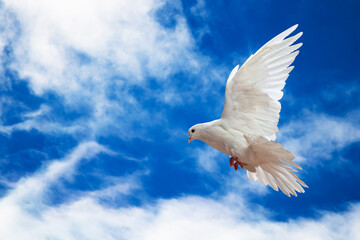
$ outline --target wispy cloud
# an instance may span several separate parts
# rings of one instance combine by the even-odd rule
[[[208,146],[207,146],[203,149],[199,148],[193,151],[194,152],[194,156],[197,162],[197,171],[205,171],[211,173],[218,172],[218,165],[220,161],[220,159],[223,159],[225,155],[222,153]]]
[[[306,111],[305,110],[300,119],[293,120],[280,128],[278,140],[284,144],[287,148],[295,154],[298,160],[310,165],[320,164],[322,160],[332,158],[332,154],[337,151],[341,151],[345,147],[353,143],[360,141],[360,134],[359,111],[353,111],[342,117],[333,116],[322,113],[317,113]]]
[[[111,151],[103,146],[98,144],[95,142],[86,142],[81,144],[70,154],[63,159],[55,160],[51,161],[49,165],[40,170],[33,176],[29,178],[23,178],[17,183],[15,189],[11,190],[11,194],[3,201],[17,202],[21,205],[24,204],[33,208],[37,208],[37,204],[41,204],[42,195],[49,187],[51,185],[58,181],[60,177],[66,178],[71,177],[74,173],[77,163],[81,160],[93,157],[101,152],[113,153]],[[26,204],[22,201],[26,201]]]

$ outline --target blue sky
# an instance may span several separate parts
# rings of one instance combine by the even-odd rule
[[[360,163],[360,101],[359,51],[360,31],[355,23],[360,22],[360,3],[356,1],[229,1],[167,1],[161,0],[107,1],[36,1],[26,4],[19,0],[2,0],[0,6],[0,89],[1,93],[0,110],[0,235],[8,239],[282,239],[351,239],[360,239],[358,228],[360,221]],[[296,155],[295,161],[305,169],[298,174],[309,187],[304,194],[291,198],[247,178],[245,170],[236,172],[229,167],[229,157],[199,141],[187,142],[187,129],[196,123],[210,121],[220,117],[223,105],[226,79],[235,65],[241,64],[271,38],[295,24],[300,24],[296,32],[305,32],[298,42],[304,42],[284,90],[277,140]]]

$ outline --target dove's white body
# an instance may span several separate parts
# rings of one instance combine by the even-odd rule
[[[303,33],[287,38],[296,28],[297,24],[277,36],[268,42],[246,61],[240,69],[237,65],[230,74],[226,86],[224,110],[220,119],[210,122],[198,124],[189,129],[189,142],[193,139],[199,139],[216,149],[238,159],[248,171],[248,177],[253,180],[258,180],[262,183],[269,185],[276,190],[280,189],[287,195],[296,195],[295,191],[304,192],[302,186],[307,187],[292,171],[296,171],[287,164],[302,169],[297,164],[293,162],[294,156],[280,144],[270,140],[275,140],[281,106],[279,102],[283,95],[282,91],[286,80],[293,67],[289,67],[299,53],[298,49],[302,44],[292,45]]]
[[[244,155],[245,150],[248,146],[248,145],[244,137],[244,133],[240,131],[232,129],[228,127],[229,125],[226,120],[222,119],[218,119],[211,122],[205,123],[207,127],[203,131],[202,137],[200,139],[209,145],[218,150],[230,156],[236,156],[240,159],[242,155]],[[244,163],[248,163],[248,159],[244,159]]]

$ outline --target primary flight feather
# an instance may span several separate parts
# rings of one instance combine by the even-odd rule
[[[295,157],[292,153],[284,149],[282,145],[274,141],[278,130],[277,126],[281,107],[279,101],[283,95],[282,89],[284,88],[286,80],[293,68],[292,63],[299,52],[302,43],[294,44],[301,36],[302,32],[291,37],[287,37],[298,27],[295,25],[273,38],[258,50],[255,54],[250,56],[240,69],[237,65],[229,75],[226,85],[224,110],[220,119],[205,123],[195,125],[189,129],[189,142],[195,139],[201,140],[218,150],[230,156],[230,166],[237,170],[239,166],[247,171],[248,177],[253,180],[258,180],[262,183],[271,187],[276,191],[280,190],[288,196],[292,195],[297,196],[296,192],[304,192],[303,187],[309,187],[296,176],[294,167],[301,170],[301,167],[292,161]]]

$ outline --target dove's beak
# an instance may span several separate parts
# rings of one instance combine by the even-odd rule
[[[191,136],[189,136],[188,143],[190,143],[193,139],[192,140]]]

